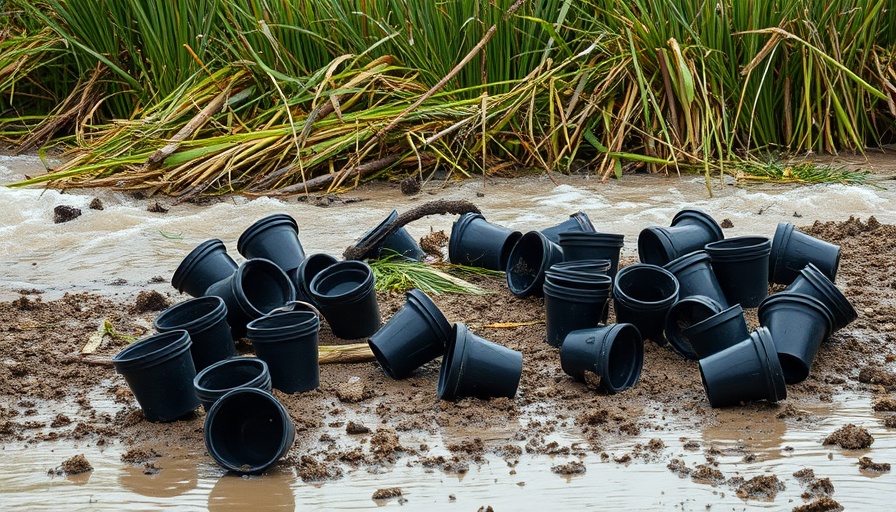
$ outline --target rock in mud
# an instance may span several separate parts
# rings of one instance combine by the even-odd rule
[[[844,510],[843,506],[833,499],[829,497],[822,497],[808,504],[798,506],[793,508],[791,512],[839,512]]]
[[[104,210],[104,206],[102,201],[97,197],[96,197],[91,200],[91,201],[88,206],[89,209],[96,210]]]
[[[825,439],[823,445],[838,445],[842,448],[847,449],[861,449],[870,447],[874,440],[873,436],[864,428],[852,424],[848,424],[834,432]]]
[[[744,499],[759,499],[774,500],[778,492],[785,490],[784,484],[778,479],[776,475],[759,475],[747,481],[737,489],[736,493],[739,498]]]
[[[391,488],[378,489],[374,493],[371,499],[378,500],[383,500],[402,496],[402,492],[400,488],[395,487]]]
[[[890,471],[891,467],[890,463],[874,463],[870,457],[861,457],[859,460],[859,466],[860,470],[866,471],[874,473],[885,473]]]
[[[573,461],[566,464],[558,465],[551,467],[551,472],[562,475],[568,475],[583,474],[587,471],[583,462]]]
[[[407,195],[413,195],[419,193],[421,189],[420,183],[415,176],[408,176],[400,181],[400,190],[402,194]]]
[[[62,471],[67,474],[78,474],[88,472],[93,470],[93,468],[84,456],[83,453],[72,457],[63,462],[61,466]]]
[[[70,221],[80,216],[82,211],[78,208],[66,205],[59,205],[54,208],[54,223],[58,224]]]
[[[370,428],[362,424],[350,420],[346,426],[346,433],[351,435],[358,434],[363,434],[370,433]]]

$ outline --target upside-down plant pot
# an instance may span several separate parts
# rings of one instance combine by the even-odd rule
[[[465,397],[476,397],[481,398],[504,397],[512,398],[516,393],[522,373],[522,353],[484,339],[470,332],[463,323],[455,323],[441,364],[437,391],[439,399],[449,400]]]
[[[151,422],[167,422],[175,420],[191,412],[200,405],[193,389],[193,382],[196,372],[189,350],[191,342],[189,335],[186,330],[175,330],[149,336],[133,343],[118,353],[112,360],[116,372],[122,375],[138,402],[147,420]]]
[[[238,252],[248,259],[266,259],[272,261],[287,273],[297,268],[306,257],[298,236],[298,226],[296,222],[291,216],[284,214],[274,214],[261,219],[256,222],[243,232],[238,240],[237,247]]]
[[[174,288],[181,292],[186,293],[194,297],[201,297],[209,286],[233,274],[237,270],[237,265],[227,253],[223,241],[216,239],[212,239],[201,243],[188,254],[179,265],[172,276],[171,283]]]
[[[165,332],[182,329],[188,332],[192,341],[190,352],[197,372],[219,361],[236,356],[236,351],[230,327],[227,321],[227,309],[223,299],[216,296],[209,296],[191,299],[171,306],[157,316],[153,323],[157,332]]]
[[[302,392],[316,389],[319,385],[318,333],[320,326],[319,318],[313,312],[299,310],[272,313],[252,321],[247,325],[247,336],[252,343],[257,357],[267,363],[273,387],[286,393]]]

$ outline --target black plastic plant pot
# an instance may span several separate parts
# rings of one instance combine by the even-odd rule
[[[719,303],[724,308],[728,308],[728,302],[713,270],[709,254],[702,250],[692,252],[682,256],[664,265],[665,269],[673,273],[678,280],[680,286],[679,297],[686,297],[699,295],[707,297]]]
[[[229,392],[216,401],[206,416],[204,427],[204,438],[206,447],[209,453],[219,465],[228,470],[240,474],[258,474],[270,467],[286,454],[293,444],[295,437],[295,426],[285,407],[273,396],[265,391],[253,388],[239,388]]]
[[[449,338],[452,333],[451,326],[444,315],[426,294],[419,290],[415,289],[406,292],[407,302],[369,340],[370,347],[384,372],[393,379],[403,379],[424,364],[442,355]]]
[[[501,271],[505,270],[510,252],[518,240],[522,237],[522,233],[489,223],[481,214],[473,213],[468,213],[463,215],[453,224],[449,242],[449,259],[451,263],[472,266]]]
[[[201,297],[208,287],[215,283],[232,275],[237,268],[237,264],[227,253],[223,241],[216,239],[212,239],[202,243],[192,250],[179,265],[172,276],[171,284],[177,290],[195,297]]]
[[[725,307],[713,298],[701,295],[690,295],[676,302],[669,310],[666,316],[664,334],[672,349],[687,359],[695,360],[699,358],[682,332],[693,325],[701,322],[721,312]],[[744,338],[736,338],[739,340]]]
[[[200,371],[216,362],[236,356],[236,349],[233,342],[231,330],[227,320],[227,308],[222,298],[215,296],[210,296],[192,299],[173,305],[158,315],[153,323],[155,329],[159,332],[165,332],[182,329],[189,333],[192,343],[190,350],[196,371]]]
[[[701,359],[721,351],[749,337],[749,332],[742,307],[738,304],[730,307],[702,321],[693,324],[683,329],[681,334],[685,342],[697,359]]]
[[[744,308],[756,307],[768,295],[768,261],[771,250],[771,241],[764,237],[747,236],[721,240],[706,245],[705,250],[710,256],[713,270],[729,304],[739,304]]]
[[[762,400],[776,402],[786,398],[786,388],[782,369],[777,355],[774,340],[766,327],[759,327],[746,339],[721,351],[700,360],[699,365],[703,384],[711,406],[715,408]]]
[[[331,328],[334,335],[342,339],[356,339],[369,337],[377,331],[382,324],[375,291],[375,278],[369,265],[361,261],[348,260],[335,263],[322,271],[310,282],[310,291],[313,299]]]
[[[199,372],[194,379],[194,386],[195,392],[206,412],[210,410],[214,403],[225,394],[235,389],[247,387],[259,389],[270,392],[272,388],[272,383],[267,364],[261,359],[254,357],[235,357],[230,359],[220,361]]]
[[[789,285],[799,276],[801,270],[808,264],[812,264],[833,283],[835,281],[841,255],[840,247],[801,232],[790,223],[779,223],[774,235],[769,263],[769,283]]]
[[[611,269],[612,263],[610,259],[590,259],[586,260],[580,260],[566,261],[555,264],[548,270],[556,273],[573,274],[582,273],[608,275]]]
[[[644,352],[643,341],[637,328],[631,324],[622,323],[570,332],[563,341],[560,352],[561,366],[564,372],[579,381],[585,381],[586,372],[595,373],[600,379],[598,388],[607,394],[614,394],[630,388],[637,384],[643,367]]]
[[[613,294],[617,323],[631,323],[638,329],[643,339],[650,339],[660,344],[664,344],[663,331],[667,312],[678,299],[679,293],[679,283],[673,274],[659,266],[641,263],[628,266],[620,270],[614,281]]]
[[[800,271],[799,276],[781,293],[793,293],[810,295],[820,300],[833,315],[834,321],[833,332],[840,330],[856,319],[858,314],[850,302],[825,274],[818,269],[814,264],[810,263]]]
[[[369,251],[360,257],[363,259],[377,259],[391,256],[396,254],[411,260],[421,260],[425,254],[414,239],[402,226],[391,234],[375,243]],[[356,243],[356,247],[361,247],[380,237],[398,216],[397,211],[393,210],[382,222],[362,236]]]
[[[544,284],[544,299],[546,318],[546,343],[559,348],[569,332],[577,330],[595,327],[601,322],[606,321],[607,307],[609,299],[611,280],[609,276],[601,276],[606,280],[600,288],[592,289],[571,288],[555,284],[549,279]]]
[[[808,377],[812,363],[821,343],[826,340],[833,328],[833,315],[821,301],[812,296],[793,293],[779,293],[768,298],[760,304],[758,311],[759,323],[767,328],[775,341],[776,349],[784,375],[785,383],[790,384],[800,383]]]
[[[257,357],[267,364],[273,387],[285,393],[305,392],[319,387],[318,335],[320,326],[319,319],[315,313],[308,311],[288,311],[270,314],[252,321],[247,325],[247,336],[252,343]]]
[[[310,292],[310,284],[315,276],[328,267],[338,262],[337,258],[328,254],[318,253],[309,256],[305,258],[296,270],[290,274],[291,279],[296,289],[297,300],[309,302],[313,304],[314,302]]]
[[[569,219],[555,226],[540,231],[546,238],[554,243],[559,243],[559,234],[567,232],[594,232],[596,231],[592,223],[588,217],[584,212],[580,211],[570,215]]]
[[[296,269],[306,257],[298,236],[298,225],[292,217],[286,214],[274,214],[259,220],[242,233],[237,242],[237,249],[239,253],[248,259],[266,259],[273,262],[286,272]]]
[[[532,231],[523,235],[510,252],[506,269],[506,276],[508,287],[513,294],[518,297],[535,296],[543,296],[542,288],[545,277],[545,273],[552,265],[563,262],[563,253],[561,248],[541,233],[536,231]]]
[[[251,259],[241,264],[232,275],[210,286],[205,292],[205,296],[218,296],[224,300],[227,310],[227,321],[230,326],[234,340],[245,336],[247,324],[254,319],[263,316],[272,310],[295,300],[295,291],[290,279],[282,269],[271,261],[263,259]]]
[[[135,342],[118,353],[112,360],[117,373],[122,375],[138,402],[147,420],[151,422],[166,422],[173,421],[191,412],[200,405],[193,389],[193,382],[196,372],[189,350],[191,343],[189,335],[184,329],[151,335]]]
[[[484,339],[470,332],[464,323],[455,323],[441,363],[437,392],[439,399],[449,400],[465,397],[491,398],[496,397],[505,397],[512,398],[516,393],[522,373],[523,358],[522,353]]]
[[[641,231],[638,240],[638,251],[641,262],[659,265],[664,265],[678,258],[691,252],[703,249],[706,244],[724,239],[721,228],[715,220],[707,214],[699,210],[682,210],[673,217],[671,227],[649,227]]]
[[[558,234],[559,244],[563,250],[565,261],[589,260],[610,260],[610,266],[608,273],[611,277],[615,277],[618,267],[620,252],[624,244],[624,235],[619,234],[595,233],[570,231]]]

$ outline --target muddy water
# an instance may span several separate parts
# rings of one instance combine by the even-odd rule
[[[687,419],[650,410],[657,428],[605,444],[606,459],[593,452],[568,423],[555,434],[564,445],[582,443],[586,456],[522,456],[515,466],[491,454],[462,475],[398,465],[348,471],[342,479],[320,484],[303,483],[291,468],[281,465],[264,477],[242,478],[226,475],[202,452],[172,452],[153,462],[162,471],[145,476],[143,467],[123,464],[119,458],[126,449],[115,441],[103,447],[80,441],[5,444],[0,449],[0,506],[5,510],[139,510],[358,509],[402,505],[396,500],[376,504],[370,497],[377,488],[400,487],[411,508],[474,510],[488,504],[499,510],[585,509],[786,510],[802,503],[803,487],[790,474],[807,467],[837,483],[834,498],[850,510],[879,510],[896,501],[894,476],[861,473],[856,460],[865,454],[880,462],[896,462],[896,435],[882,426],[866,394],[839,394],[804,411],[805,421],[755,422],[747,410],[722,411],[717,420],[695,431]],[[702,208],[716,218],[732,220],[727,236],[754,234],[771,236],[777,223],[875,216],[883,223],[896,223],[896,190],[829,185],[794,188],[764,185],[736,186],[724,180],[713,181],[711,199],[702,177],[664,178],[635,176],[603,184],[592,178],[573,178],[471,181],[409,199],[385,186],[366,188],[345,194],[364,200],[350,205],[324,208],[292,200],[230,198],[212,206],[172,205],[168,214],[146,212],[149,203],[118,192],[15,190],[0,188],[0,301],[18,297],[17,288],[43,289],[46,300],[73,290],[130,296],[146,287],[170,292],[170,284],[149,282],[156,275],[167,280],[188,250],[207,238],[221,238],[236,258],[236,238],[253,220],[283,210],[298,218],[306,254],[323,251],[337,254],[363,231],[379,222],[393,207],[402,211],[431,198],[468,199],[479,206],[489,220],[520,230],[539,229],[557,223],[576,210],[585,210],[601,231],[626,234],[626,251],[633,255],[638,231],[648,224],[666,225],[674,213],[684,206]],[[741,500],[729,485],[700,483],[678,476],[666,466],[675,457],[691,469],[712,459],[726,478],[776,474],[786,485],[774,501]],[[475,435],[489,444],[506,445],[523,425],[509,423],[505,428],[479,432],[443,430],[440,436],[401,440],[430,444],[430,456],[448,453],[445,446]],[[876,439],[870,450],[849,451],[820,444],[826,435],[848,422],[866,427]],[[48,461],[62,461],[78,453],[86,454],[95,471],[81,476],[48,475]],[[0,158],[0,184],[40,170],[36,158]],[[432,217],[408,227],[418,237],[431,229],[450,231],[452,217]],[[62,204],[81,207],[84,215],[69,224],[52,224],[53,207]],[[552,473],[550,467],[580,459],[588,469],[585,474],[565,477]],[[661,438],[665,448],[638,457],[631,446]],[[115,413],[120,406],[98,397],[91,403],[101,412]],[[44,422],[65,411],[55,408],[32,418]],[[102,212],[86,208],[95,196],[105,203]]]

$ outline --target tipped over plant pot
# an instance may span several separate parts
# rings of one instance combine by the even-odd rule
[[[195,248],[184,258],[175,271],[171,280],[172,286],[179,291],[195,297],[203,296],[207,288],[213,284],[232,275],[237,270],[237,265],[227,253],[223,241],[216,239],[212,239],[202,243]]]
[[[508,287],[515,296],[524,297],[532,295],[542,297],[545,272],[555,264],[563,261],[562,249],[538,231],[532,231],[523,235],[510,252],[506,270],[506,276]]]
[[[695,323],[681,330],[681,335],[685,342],[697,359],[702,359],[725,349],[749,337],[749,332],[741,305],[737,304],[703,320]]]
[[[809,263],[800,272],[797,278],[781,293],[792,293],[809,295],[821,301],[833,315],[834,323],[832,333],[845,327],[857,318],[858,314],[850,302],[845,296],[833,283],[830,279],[813,264]]]
[[[643,341],[635,325],[622,323],[570,332],[562,343],[560,357],[562,370],[575,379],[583,382],[587,380],[586,374],[590,372],[599,378],[598,389],[609,394],[614,394],[633,387],[638,381],[642,370],[644,353]]]
[[[225,394],[237,388],[250,387],[270,392],[272,387],[271,379],[267,364],[262,360],[256,357],[234,357],[216,363],[199,372],[194,379],[194,389],[205,411],[209,411],[215,402]]]
[[[546,238],[554,243],[559,243],[559,234],[567,232],[594,232],[596,231],[591,221],[584,212],[580,211],[573,214],[566,220],[555,226],[540,231]]]
[[[504,397],[512,398],[516,393],[522,373],[522,353],[484,339],[470,332],[464,323],[455,323],[441,364],[437,391],[439,399],[449,400],[465,397],[476,397],[481,398]]]
[[[767,328],[775,341],[776,349],[784,375],[785,383],[790,384],[800,383],[808,377],[812,363],[822,342],[826,340],[833,329],[834,318],[824,303],[812,296],[796,293],[779,293],[767,298],[758,308],[759,323]]]
[[[776,402],[786,398],[785,381],[772,336],[766,327],[759,327],[746,339],[721,351],[700,360],[699,364],[703,385],[712,407],[721,407],[762,400]]]
[[[505,270],[510,251],[516,243],[522,236],[521,232],[508,229],[488,222],[483,215],[476,213],[468,213],[463,215],[453,224],[449,242],[449,259],[451,263],[501,271]]]
[[[380,237],[398,217],[397,211],[393,210],[388,216],[375,227],[363,235],[356,243],[355,247],[363,247],[380,238],[360,259],[377,259],[397,254],[407,259],[414,260],[421,260],[425,254],[413,238],[403,226],[399,228],[384,238]]]
[[[677,301],[669,310],[665,320],[664,334],[671,348],[684,357],[693,360],[699,359],[699,355],[694,351],[689,341],[683,333],[686,329],[707,319],[719,313],[724,309],[722,304],[710,297],[699,295],[692,295]],[[741,341],[742,337],[737,339]]]
[[[298,226],[296,222],[291,216],[284,214],[274,214],[261,219],[256,222],[243,232],[238,240],[237,247],[238,252],[248,259],[266,259],[272,261],[287,273],[297,268],[305,258],[305,254],[298,237]]]
[[[802,269],[808,264],[812,264],[833,283],[835,281],[841,255],[840,247],[798,231],[792,223],[779,223],[774,234],[769,262],[769,282],[774,283],[788,285],[798,277]]]
[[[704,212],[694,209],[686,209],[679,212],[674,216],[670,227],[648,227],[641,231],[638,240],[638,251],[641,262],[657,265],[664,265],[691,252],[703,249],[706,244],[720,240],[724,238],[721,228],[714,219]]]
[[[369,344],[377,360],[385,373],[393,379],[402,379],[424,364],[442,355],[449,338],[452,334],[451,326],[443,314],[427,295],[417,289],[406,292],[406,303],[390,319],[386,324],[370,337]]]
[[[765,237],[746,236],[721,240],[706,245],[705,249],[711,259],[713,270],[729,304],[739,304],[743,307],[756,307],[768,294],[768,261],[772,243]]]
[[[173,305],[158,315],[152,324],[158,332],[165,332],[182,329],[188,332],[192,341],[190,352],[197,372],[219,361],[235,356],[236,350],[232,337],[231,329],[227,321],[227,309],[223,299],[216,296],[209,296],[192,299]]]

